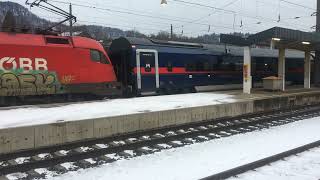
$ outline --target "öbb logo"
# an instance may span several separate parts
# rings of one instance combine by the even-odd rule
[[[35,57],[34,62],[29,58],[20,58],[16,59],[15,57],[4,57],[0,59],[0,70],[5,70],[3,71],[10,70],[23,69],[24,71],[37,70],[48,70],[47,64],[47,60],[43,58],[36,58]]]

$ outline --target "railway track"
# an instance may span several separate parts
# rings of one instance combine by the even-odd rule
[[[69,144],[13,153],[0,155],[0,177],[7,178],[14,177],[20,179],[26,179],[43,178],[48,175],[53,176],[61,174],[70,171],[74,171],[83,168],[98,166],[102,164],[109,163],[121,159],[153,153],[165,149],[179,147],[199,142],[207,141],[213,139],[225,137],[237,134],[249,132],[302,120],[314,117],[320,116],[320,106],[311,106],[297,109],[271,112],[260,114],[254,114],[232,118],[215,120],[159,129],[122,135],[103,139],[91,140]]]
[[[320,146],[320,140],[315,142],[286,151],[278,154],[274,155],[243,165],[224,171],[213,175],[202,179],[203,180],[218,180],[230,178],[247,172],[267,165],[278,161],[283,159],[309,150]]]

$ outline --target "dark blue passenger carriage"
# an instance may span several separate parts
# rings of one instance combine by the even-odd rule
[[[241,88],[242,84],[243,48],[234,46],[214,45],[206,45],[194,43],[185,43],[169,41],[164,41],[136,38],[120,38],[113,41],[109,49],[109,53],[119,81],[123,84],[127,93],[132,93],[136,95],[162,93],[168,94],[186,92],[193,92],[197,90],[215,90]],[[278,54],[276,50],[262,49],[252,49],[252,67],[253,81],[256,86],[260,86],[262,78],[277,74],[277,60]],[[295,52],[287,53],[287,81],[298,83],[303,83],[303,54]],[[289,73],[292,69],[294,73]]]

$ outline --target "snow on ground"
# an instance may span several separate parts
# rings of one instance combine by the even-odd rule
[[[51,180],[100,180],[111,179],[115,180],[119,179],[160,180],[172,180],[183,179],[183,180],[203,178],[225,170],[245,164],[304,145],[316,141],[320,139],[320,117],[318,117],[277,127],[274,127],[266,130],[253,132],[209,141],[179,148],[171,149],[126,160],[120,160],[110,164],[106,164],[96,168],[84,169],[66,174],[50,179]],[[290,179],[300,179],[300,177],[291,176]],[[316,175],[319,180],[320,176],[318,172]]]
[[[0,124],[0,129],[14,127],[29,126],[34,125],[54,123],[66,121],[82,120],[92,118],[106,117],[130,114],[157,111],[174,109],[218,104],[225,103],[235,102],[234,96],[225,94],[209,93],[194,93],[190,94],[185,94],[161,96],[144,97],[124,99],[115,99],[89,103],[65,105],[65,106],[46,108],[36,107],[5,110],[0,110],[0,115],[1,119]]]
[[[269,166],[265,166],[260,168],[253,172],[253,171],[240,175],[236,178],[230,178],[230,180],[271,180],[269,179],[276,180],[294,179],[303,180],[312,180],[312,179],[316,180],[320,178],[320,148],[316,148],[309,151],[302,153],[297,156],[293,156],[291,157],[285,158],[285,161],[280,161],[273,163]]]

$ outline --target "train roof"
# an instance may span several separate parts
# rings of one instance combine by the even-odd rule
[[[109,50],[110,53],[114,53],[123,50],[127,51],[131,51],[134,46],[137,49],[155,49],[159,52],[175,53],[194,54],[221,54],[218,52],[211,52],[207,49],[203,48],[202,44],[190,43],[177,42],[169,41],[163,41],[150,39],[142,38],[138,38],[128,37],[126,38],[122,37],[112,41]]]
[[[205,44],[184,42],[170,41],[157,40],[153,39],[142,38],[126,37],[126,38],[123,37],[113,40],[109,49],[111,53],[122,50],[130,50],[134,47],[144,49],[155,49],[159,52],[169,52],[193,54],[210,54],[219,55],[227,53],[232,55],[239,56],[243,56],[243,47],[226,45],[218,44]],[[251,52],[253,57],[278,57],[278,50],[271,50],[267,48],[252,48]],[[304,58],[304,53],[300,51],[292,50],[286,50],[286,57],[291,58]]]
[[[104,51],[104,50],[101,44],[94,40],[89,38],[75,36],[75,37],[60,36],[42,35],[29,34],[13,33],[0,32],[0,45],[21,45],[38,46],[42,46],[53,45],[56,47],[69,47],[88,48],[98,49],[99,50]]]

